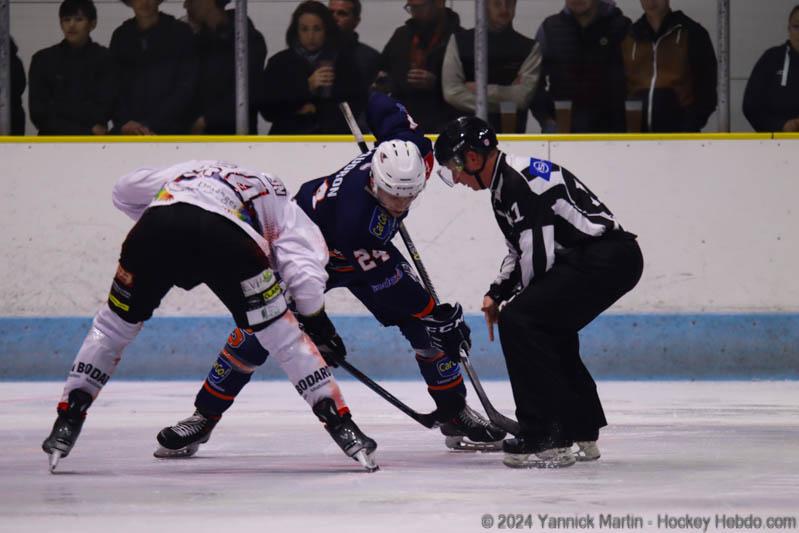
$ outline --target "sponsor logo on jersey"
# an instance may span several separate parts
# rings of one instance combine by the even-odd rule
[[[371,285],[373,292],[378,292],[386,289],[397,284],[404,276],[403,270],[397,267],[394,274],[387,278],[383,281],[377,284]]]
[[[532,158],[530,160],[529,173],[534,177],[539,177],[545,180],[545,181],[549,181],[551,175],[552,169],[552,163],[548,161]]]
[[[331,374],[327,366],[315,371],[313,374],[310,374],[299,380],[295,386],[298,393],[302,395],[307,391],[312,390],[321,384],[325,383],[330,379]]]
[[[449,359],[445,359],[437,363],[436,367],[439,374],[442,378],[452,378],[458,375],[460,371],[458,363]]]
[[[87,375],[89,379],[101,385],[105,385],[110,378],[110,376],[98,368],[89,363],[84,363],[79,361],[72,365],[71,373],[83,374]]]
[[[218,385],[228,377],[232,371],[232,365],[220,356],[214,364],[208,375],[208,381],[214,385]]]
[[[369,232],[384,243],[389,241],[395,234],[397,225],[395,217],[390,216],[381,206],[376,206],[373,212],[369,225]]]

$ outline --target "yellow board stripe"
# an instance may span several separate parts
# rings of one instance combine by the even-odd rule
[[[0,136],[0,144],[22,144],[73,143],[105,144],[134,143],[250,143],[353,143],[352,135],[167,135],[157,136]],[[658,141],[682,141],[686,140],[705,141],[774,140],[799,140],[799,133],[688,133],[658,134],[556,134],[552,135],[530,134],[501,134],[497,137],[502,141],[561,142]],[[375,142],[374,135],[366,135],[364,139],[368,142]],[[427,135],[428,139],[435,140],[438,135]]]

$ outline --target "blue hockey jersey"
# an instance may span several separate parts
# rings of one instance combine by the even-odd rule
[[[347,286],[364,303],[374,299],[391,303],[392,310],[407,315],[424,316],[433,309],[433,300],[415,276],[412,269],[391,241],[396,234],[404,216],[396,218],[389,214],[369,191],[370,170],[374,149],[353,159],[336,173],[304,183],[295,197],[297,203],[322,231],[330,252],[328,289]],[[423,134],[402,105],[382,93],[374,93],[370,98],[367,110],[367,121],[379,144],[384,141],[396,139],[409,141],[416,144],[424,158],[428,177],[432,169],[433,159],[432,143]]]

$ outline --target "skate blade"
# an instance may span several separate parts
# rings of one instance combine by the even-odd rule
[[[502,463],[509,468],[524,469],[553,469],[569,467],[575,464],[576,460],[573,455],[565,455],[550,459],[542,459],[534,454],[510,454],[506,453]]]
[[[445,436],[445,446],[450,449],[455,451],[470,452],[496,452],[502,450],[502,440],[491,442],[480,442],[472,441],[465,437],[461,436]]]
[[[59,450],[53,450],[49,456],[49,469],[50,473],[54,473],[59,461],[62,456],[62,452]]]
[[[379,470],[379,466],[375,463],[373,455],[367,454],[365,450],[361,449],[352,456],[355,460],[361,464],[369,473],[375,472]]]
[[[153,456],[160,459],[170,459],[189,458],[196,454],[199,448],[199,443],[195,443],[178,449],[169,449],[159,445],[159,447],[154,451]]]

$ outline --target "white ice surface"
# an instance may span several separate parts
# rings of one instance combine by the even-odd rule
[[[602,459],[556,471],[512,470],[501,465],[501,454],[454,453],[445,449],[438,431],[426,430],[358,383],[347,381],[341,384],[358,424],[379,443],[377,458],[382,470],[370,475],[340,452],[287,382],[252,382],[194,459],[165,461],[152,458],[157,430],[190,414],[197,384],[182,382],[110,382],[92,408],[74,452],[60,464],[56,475],[50,475],[39,445],[51,427],[61,383],[0,383],[0,532],[153,532],[315,531],[336,532],[484,531],[480,521],[483,514],[533,514],[533,530],[544,531],[536,514],[567,516],[629,513],[644,519],[643,531],[676,531],[657,527],[657,515],[713,517],[717,514],[799,517],[799,382],[603,382],[598,385],[610,424],[601,434]],[[386,387],[421,412],[433,407],[420,382],[385,382]],[[496,406],[512,415],[512,400],[507,383],[493,382],[484,384]]]

